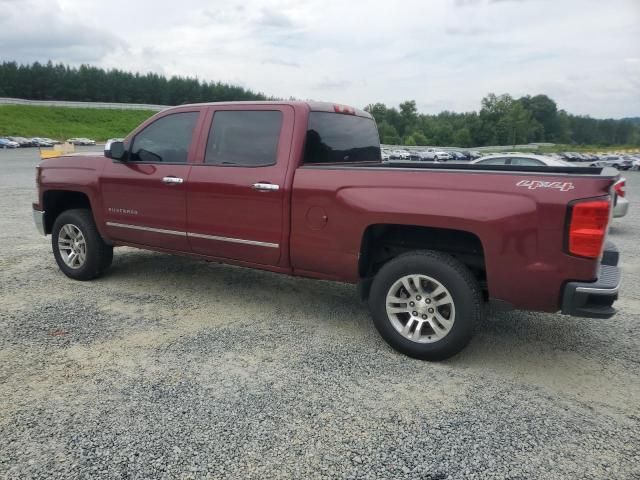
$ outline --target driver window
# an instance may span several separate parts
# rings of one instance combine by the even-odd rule
[[[181,112],[162,117],[149,125],[135,137],[131,148],[129,161],[135,162],[168,163],[186,163],[193,133],[198,118],[199,112]]]

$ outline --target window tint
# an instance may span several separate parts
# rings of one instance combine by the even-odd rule
[[[381,154],[378,133],[375,123],[372,119],[357,116],[325,112],[310,112],[307,132],[304,163],[329,163],[367,161],[381,161]]]
[[[522,158],[513,158],[511,163],[512,165],[525,166],[538,166],[545,165],[540,161],[536,159]]]
[[[195,112],[182,112],[168,115],[157,120],[148,126],[134,138],[129,160],[143,162],[186,163],[193,132],[199,113]]]
[[[478,162],[477,163],[477,164],[488,165],[503,165],[507,164],[508,158],[493,158],[491,159],[482,160]]]
[[[252,167],[272,165],[276,163],[277,148],[282,124],[282,112],[278,111],[217,111],[214,115],[212,126],[208,137],[205,160],[207,164],[248,166]]]

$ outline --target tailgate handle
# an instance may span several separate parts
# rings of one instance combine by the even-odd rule
[[[270,183],[263,183],[257,182],[259,183],[254,183],[252,186],[253,189],[261,191],[276,191],[280,189],[279,185]]]

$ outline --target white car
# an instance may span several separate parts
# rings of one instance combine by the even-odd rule
[[[74,145],[94,145],[96,144],[95,140],[90,139],[86,138],[74,138],[67,139],[67,143],[70,143]]]
[[[429,161],[445,161],[450,160],[453,158],[451,154],[447,152],[431,148],[424,151],[418,152],[418,157],[419,155],[420,160]]]
[[[399,149],[397,150],[393,150],[390,154],[390,159],[410,160],[410,155],[408,151]]]
[[[444,161],[451,160],[452,158],[451,154],[445,151],[438,150],[434,149],[429,149],[425,151],[428,156],[429,154],[429,158],[435,161]]]
[[[539,166],[560,167],[576,167],[576,165],[571,163],[548,156],[522,153],[508,153],[506,154],[495,154],[486,156],[471,162],[472,164],[489,165]]]

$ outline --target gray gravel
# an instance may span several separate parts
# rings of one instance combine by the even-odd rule
[[[69,281],[55,266],[49,241],[37,235],[30,216],[36,155],[33,151],[0,151],[0,459],[0,478],[254,478],[563,479],[640,479],[640,339],[636,323],[640,315],[640,253],[637,247],[640,221],[640,173],[626,173],[632,205],[628,217],[615,221],[611,237],[621,247],[624,275],[620,312],[612,321],[589,320],[526,312],[492,313],[468,348],[454,359],[433,365],[396,354],[378,337],[352,286],[299,279],[126,248],[117,250],[113,267],[106,277],[90,283]]]

